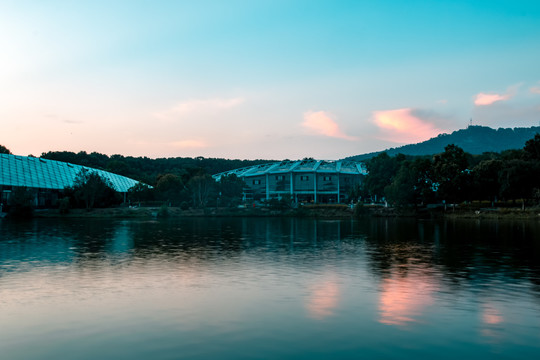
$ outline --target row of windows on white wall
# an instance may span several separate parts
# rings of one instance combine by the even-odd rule
[[[283,181],[285,180],[285,176],[283,175],[277,175],[279,176],[275,176],[276,181]],[[300,176],[300,181],[309,181],[309,176],[308,176],[302,175],[304,176]],[[323,179],[323,181],[330,181],[332,180],[331,176],[324,176]],[[261,180],[253,180],[253,185],[259,185],[261,184]]]

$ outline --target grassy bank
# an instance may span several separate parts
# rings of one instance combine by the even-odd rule
[[[524,209],[518,208],[493,208],[453,207],[429,209],[397,208],[365,205],[360,211],[356,211],[345,205],[332,205],[307,205],[292,209],[272,209],[263,207],[249,208],[219,208],[191,209],[183,210],[178,207],[123,207],[87,210],[83,209],[72,209],[66,214],[60,214],[59,209],[36,210],[34,216],[40,218],[144,218],[149,219],[153,218],[202,217],[271,217],[280,216],[326,218],[377,217],[399,217],[469,219],[536,219],[540,221],[540,207],[533,207]]]
[[[191,209],[183,210],[178,207],[124,207],[97,209],[85,210],[87,209],[71,209],[67,214],[61,214],[58,209],[36,210],[34,216],[40,218],[134,218],[199,217],[256,217],[279,216],[313,217],[334,218],[350,218],[353,214],[353,210],[345,205],[308,205],[306,206],[301,206],[295,209],[273,209],[264,207],[246,208],[219,208]]]

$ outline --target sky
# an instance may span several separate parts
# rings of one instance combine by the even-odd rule
[[[331,160],[423,141],[440,134],[466,128],[468,124],[507,128],[538,126],[540,122],[540,1],[434,1],[313,1],[234,1],[157,1],[129,0],[59,1],[0,0],[0,143],[19,155],[37,155],[49,151],[81,151],[149,157],[209,157],[251,159],[300,159],[306,157]]]

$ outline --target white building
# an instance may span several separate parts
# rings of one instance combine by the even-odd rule
[[[280,197],[286,194],[290,195],[295,202],[340,203],[345,201],[351,189],[362,182],[363,177],[367,172],[363,163],[351,161],[329,161],[308,159],[308,160],[291,161],[287,160],[279,162],[265,164],[233,170],[213,175],[214,180],[219,181],[222,176],[234,174],[245,181],[244,199],[257,201]]]

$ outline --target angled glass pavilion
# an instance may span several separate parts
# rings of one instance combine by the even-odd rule
[[[361,183],[363,177],[367,172],[364,163],[349,161],[329,161],[308,159],[308,160],[291,161],[287,160],[279,162],[270,163],[237,169],[213,175],[214,180],[218,181],[224,176],[234,174],[245,181],[244,199],[248,201],[252,200],[257,201],[280,197],[286,194],[290,195],[295,202],[334,203],[343,203],[353,187]]]
[[[7,154],[0,154],[0,191],[2,195],[1,202],[6,205],[13,188],[20,187],[35,189],[37,206],[50,206],[57,198],[58,191],[74,185],[75,178],[82,169],[86,169],[90,172],[94,172],[110,182],[115,190],[121,193],[127,193],[128,189],[136,185],[138,181],[119,175],[105,171],[59,161],[30,157]]]

